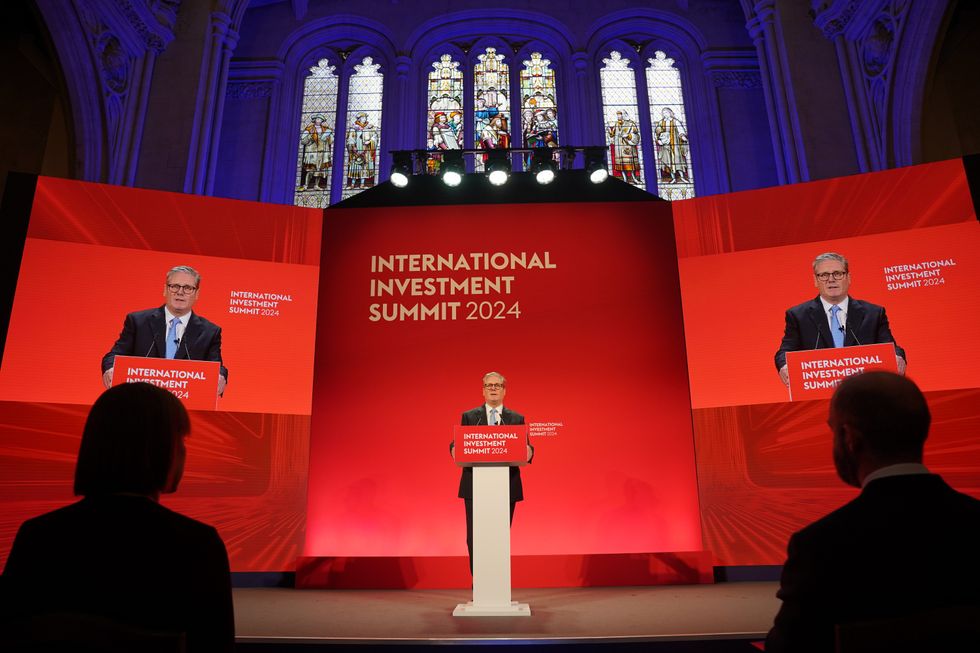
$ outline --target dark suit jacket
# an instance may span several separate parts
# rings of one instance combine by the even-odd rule
[[[819,297],[788,309],[785,315],[786,324],[783,338],[775,357],[775,363],[777,370],[784,366],[786,352],[834,347],[827,318]],[[890,330],[884,307],[850,297],[846,321],[844,347],[849,346],[888,343],[895,343],[896,354],[907,360],[904,350],[898,346]]]
[[[166,350],[166,326],[164,306],[156,308],[130,313],[126,316],[121,334],[110,351],[102,358],[102,369],[103,373],[112,367],[116,355],[122,355],[164,358]],[[221,328],[215,324],[192,312],[176,355],[175,359],[184,359],[222,362],[221,351]],[[221,374],[228,381],[228,370],[221,364]]]
[[[856,499],[791,536],[778,595],[783,602],[766,642],[766,653],[834,650],[834,624],[891,617],[957,605],[980,606],[980,501],[951,489],[938,474],[888,477],[871,481]]]
[[[230,651],[234,649],[234,624],[229,563],[224,544],[214,528],[167,509],[147,497],[110,495],[88,498],[25,522],[19,529],[4,570],[0,594],[1,618],[16,624],[31,616],[62,612],[93,614],[147,629],[186,632],[187,652]]]
[[[485,404],[462,413],[462,426],[474,426],[487,425]],[[510,492],[510,499],[512,503],[523,500],[523,490],[519,467],[513,466],[509,468]],[[458,498],[473,500],[472,490],[473,483],[471,467],[463,467],[458,492]],[[500,417],[501,423],[505,425],[519,425],[525,423],[523,415],[510,410],[505,406],[501,412]],[[531,447],[531,457],[533,460],[533,447]]]

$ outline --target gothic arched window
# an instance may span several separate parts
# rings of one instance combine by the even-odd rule
[[[449,54],[443,54],[438,61],[431,63],[433,69],[428,75],[427,100],[426,149],[437,151],[452,149],[462,149],[464,143],[463,126],[463,73],[459,68],[460,64]],[[438,157],[429,158],[431,171],[438,167]]]
[[[674,61],[661,51],[656,51],[654,58],[648,59],[649,65],[646,69],[647,90],[650,104],[650,116],[655,146],[658,196],[666,200],[679,200],[694,197],[693,171],[691,167],[690,150],[680,74],[674,66]]]
[[[364,57],[361,64],[354,65],[354,71],[349,80],[344,142],[345,153],[344,164],[344,180],[341,200],[345,199],[378,184],[379,153],[381,134],[383,76],[378,70],[381,64],[374,64],[372,57]]]
[[[619,52],[614,50],[610,52],[609,58],[602,59],[605,65],[600,69],[600,82],[605,136],[606,144],[609,148],[608,163],[610,174],[635,186],[644,187],[641,166],[641,136],[637,118],[639,113],[634,72],[629,66],[629,60],[623,58]]]
[[[296,206],[324,208],[330,204],[330,197],[333,162],[334,132],[336,122],[339,79],[327,59],[321,59],[317,65],[310,68],[310,75],[305,79],[299,142],[299,151],[294,201]]]
[[[478,55],[479,62],[474,67],[474,131],[475,147],[479,149],[511,148],[510,88],[509,67],[504,61],[504,55],[497,54],[495,47],[487,47],[484,53]],[[475,162],[476,172],[483,172],[484,162],[479,156]]]
[[[558,147],[559,140],[557,93],[556,88],[555,71],[550,68],[551,61],[543,58],[540,52],[532,52],[529,59],[523,61],[524,67],[520,72],[521,114],[521,123],[523,131],[523,148],[545,147]],[[529,164],[529,157],[525,157],[525,170]]]

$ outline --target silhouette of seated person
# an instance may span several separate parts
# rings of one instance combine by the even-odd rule
[[[932,473],[923,465],[923,450],[932,418],[924,396],[911,380],[889,372],[869,372],[848,378],[840,384],[831,400],[828,423],[833,434],[833,458],[837,473],[844,482],[860,489],[860,494],[850,502],[791,536],[777,597],[783,601],[766,640],[766,653],[835,651],[835,626],[980,605],[980,501],[951,488],[940,476]]]
[[[176,491],[182,475],[186,453],[184,440],[191,430],[188,412],[170,392],[146,383],[130,383],[105,390],[92,407],[84,427],[75,471],[74,492],[82,500],[23,522],[16,536],[0,584],[2,616],[8,635],[17,624],[52,623],[52,616],[65,615],[72,623],[84,618],[152,631],[183,633],[187,652],[217,652],[234,650],[234,622],[228,556],[216,529],[159,505],[159,495]],[[51,633],[23,632],[24,638],[49,637]]]

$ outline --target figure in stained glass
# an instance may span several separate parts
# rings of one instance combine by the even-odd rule
[[[457,132],[456,125],[450,121],[446,113],[441,111],[433,114],[433,120],[429,130],[429,149],[438,150],[461,149],[462,143],[462,135]],[[457,116],[459,112],[455,112]]]
[[[635,73],[629,66],[629,60],[622,57],[618,51],[612,50],[608,58],[603,59],[604,65],[600,70],[600,87],[602,95],[605,137],[609,153],[607,165],[610,174],[626,182],[640,187],[644,186],[641,164],[641,135],[638,125],[632,117],[639,114],[636,88]]]
[[[344,178],[342,199],[346,199],[377,184],[379,150],[381,142],[383,79],[379,64],[374,64],[372,57],[364,57],[361,63],[353,66],[354,73],[349,77],[346,118],[346,130],[343,136],[345,159],[343,168]]]
[[[504,56],[496,53],[495,47],[487,47],[485,53],[478,55],[479,62],[474,66],[474,133],[475,147],[484,149],[505,148],[511,147],[509,85],[509,67],[504,61]],[[482,172],[486,154],[475,162],[475,169]]]
[[[366,113],[361,112],[356,115],[354,122],[347,131],[346,140],[347,155],[346,188],[366,188],[374,186],[376,181],[377,151],[378,144],[377,133],[377,127],[370,122]]]
[[[637,124],[623,111],[616,111],[616,120],[607,125],[607,140],[610,150],[610,162],[613,176],[617,177],[629,183],[640,184],[640,162],[638,152],[638,147],[640,143],[640,133]]]
[[[461,111],[452,111],[449,115],[449,124],[458,138],[460,146],[462,146],[463,132],[463,115]]]
[[[333,160],[339,79],[327,59],[320,59],[315,66],[309,67],[310,73],[304,81],[304,92],[299,122],[297,170],[293,200],[296,205],[310,207],[325,207],[329,205],[332,176],[334,171]]]
[[[688,125],[685,115],[681,75],[673,58],[658,50],[653,57],[648,59],[649,64],[646,70],[650,117],[653,130],[657,170],[657,191],[659,196],[668,200],[686,199],[695,196]]]
[[[453,61],[451,54],[443,54],[438,61],[432,63],[433,70],[428,74],[428,86],[427,149],[434,151],[463,149],[462,101],[463,87],[463,75],[459,68],[459,62]],[[427,158],[427,168],[430,173],[437,172],[441,163],[441,155],[433,154]]]
[[[301,140],[303,167],[303,172],[298,190],[317,189],[324,189],[328,187],[332,165],[333,131],[326,123],[326,118],[321,115],[314,115],[308,125],[304,128]]]
[[[524,67],[520,73],[522,108],[523,146],[527,148],[548,147],[557,148],[559,144],[555,74],[550,68],[550,60],[544,58],[540,52],[532,52],[528,60],[523,61]],[[525,169],[529,168],[531,157],[529,153],[525,157]]]
[[[661,120],[657,122],[654,129],[659,169],[659,176],[661,183],[690,182],[688,164],[688,139],[686,130],[682,122],[676,118],[671,108],[663,107],[661,114]]]
[[[534,111],[527,109],[522,114],[525,124],[524,139],[526,148],[546,147],[558,148],[557,111],[553,108]]]
[[[499,114],[501,110],[496,106],[488,106],[485,98],[477,96],[476,105],[476,109],[474,115],[476,120],[475,125],[478,133],[482,133],[483,128],[488,124],[491,118]]]
[[[486,124],[481,131],[479,145],[483,149],[506,149],[511,147],[507,116],[497,113]]]

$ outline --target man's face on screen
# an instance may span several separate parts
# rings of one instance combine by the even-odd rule
[[[820,296],[830,303],[835,304],[841,302],[847,295],[850,282],[850,276],[840,261],[832,260],[820,261],[814,271],[815,277],[814,282],[819,292]]]
[[[198,296],[198,291],[194,276],[184,272],[175,272],[166,282],[164,292],[167,308],[174,316],[182,316],[190,311]]]
[[[491,375],[485,378],[483,382],[483,393],[486,403],[492,407],[502,404],[506,392],[505,383],[501,377]]]

